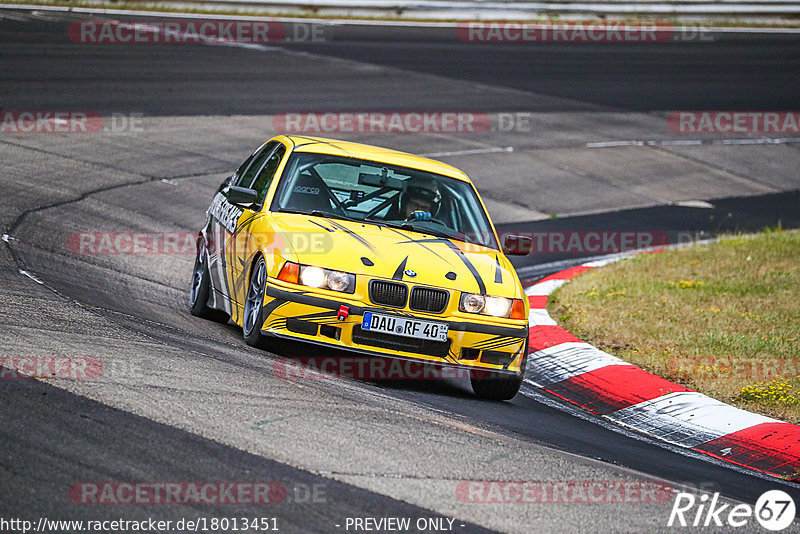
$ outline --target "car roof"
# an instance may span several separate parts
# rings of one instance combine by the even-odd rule
[[[445,163],[423,157],[385,148],[346,141],[315,137],[293,135],[285,136],[275,138],[279,140],[284,140],[294,145],[294,151],[301,152],[317,153],[343,156],[422,170],[443,175],[463,181],[472,183],[466,174],[462,171]]]

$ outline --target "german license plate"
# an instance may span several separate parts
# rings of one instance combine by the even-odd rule
[[[417,319],[379,314],[371,312],[365,312],[363,317],[362,326],[363,330],[397,335],[401,336],[439,341],[447,341],[448,324],[421,320]]]

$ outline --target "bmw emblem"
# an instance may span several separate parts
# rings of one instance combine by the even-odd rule
[[[417,276],[417,273],[413,270],[409,269],[405,269],[407,270],[404,270],[404,275],[413,278]]]

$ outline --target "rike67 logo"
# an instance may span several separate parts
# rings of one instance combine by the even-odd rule
[[[770,490],[761,495],[754,506],[744,503],[735,505],[720,502],[720,493],[715,493],[710,496],[706,494],[698,495],[683,492],[677,493],[667,526],[690,527],[717,527],[728,526],[736,528],[749,526],[753,518],[764,528],[771,531],[780,531],[791,525],[795,518],[796,512],[795,503],[791,496],[780,490]]]

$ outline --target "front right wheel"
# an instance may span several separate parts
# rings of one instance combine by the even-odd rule
[[[523,349],[523,357],[520,366],[520,372],[516,375],[503,374],[491,371],[473,370],[470,375],[471,380],[471,384],[476,395],[481,398],[489,400],[510,400],[516,395],[520,388],[523,381],[527,362],[527,355],[528,343],[526,339]]]

